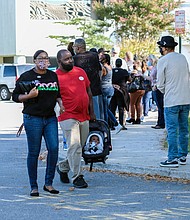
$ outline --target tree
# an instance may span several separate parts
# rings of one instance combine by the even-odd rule
[[[142,50],[144,55],[144,53],[156,52],[154,51],[149,51],[149,48],[156,48],[152,47],[158,39],[161,32],[166,30],[170,30],[174,21],[174,16],[171,12],[180,5],[181,1],[169,0],[168,1],[162,0],[118,0],[114,1],[108,5],[103,5],[98,2],[94,3],[94,9],[96,13],[98,19],[104,20],[107,27],[110,27],[110,21],[112,21],[112,25],[115,29],[113,33],[116,37],[119,43],[125,47],[126,44],[129,45],[132,43],[134,47],[132,52],[142,56]]]
[[[77,38],[81,37],[85,39],[86,43],[90,49],[91,48],[94,47],[99,48],[103,46],[107,48],[111,48],[110,47],[111,42],[109,38],[105,36],[104,31],[104,22],[100,20],[95,20],[84,18],[75,18],[71,20],[66,22],[57,22],[55,23],[60,23],[64,25],[73,25],[73,28],[76,28],[77,26],[77,30],[80,30],[81,35],[79,36],[74,36],[76,35],[70,36],[48,36],[51,38],[56,39],[60,41],[60,44],[57,46],[64,45],[68,45],[69,42],[73,41]]]

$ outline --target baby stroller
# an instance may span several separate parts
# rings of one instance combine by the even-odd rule
[[[98,120],[94,121],[90,121],[89,124],[89,135],[86,142],[85,146],[83,146],[82,153],[82,155],[84,159],[86,166],[89,162],[90,164],[90,171],[92,171],[92,169],[93,163],[97,162],[101,162],[105,163],[105,162],[107,158],[107,154],[108,156],[111,150],[112,150],[111,139],[110,129],[106,121],[102,120]],[[89,140],[90,135],[92,135],[92,133],[102,137],[103,148],[102,152],[94,154],[86,154],[85,147],[87,143]]]

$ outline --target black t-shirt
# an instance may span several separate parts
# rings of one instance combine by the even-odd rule
[[[88,51],[84,52],[86,53],[81,53],[76,55],[73,57],[74,61],[74,65],[83,69],[86,73],[90,82],[90,86],[92,93],[93,96],[96,96],[102,94],[101,89],[99,72],[101,69],[98,56],[96,53]]]
[[[116,84],[121,86],[125,86],[128,79],[130,75],[128,71],[126,69],[118,68],[113,68],[112,80],[112,84]]]
[[[33,115],[33,116],[50,117],[55,115],[55,113],[54,108],[56,104],[56,99],[61,97],[60,95],[57,74],[54,72],[49,70],[44,74],[38,74],[32,69],[22,74],[18,80],[17,80],[15,89],[14,89],[12,97],[13,101],[18,102],[19,102],[18,97],[21,94],[25,94],[20,84],[22,82],[32,82],[40,92],[36,98],[29,99],[25,102],[23,103],[24,107],[22,112],[26,114]]]

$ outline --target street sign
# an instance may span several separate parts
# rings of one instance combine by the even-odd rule
[[[183,10],[177,10],[179,11],[175,11],[175,30],[176,34],[184,34],[185,32],[185,11]]]

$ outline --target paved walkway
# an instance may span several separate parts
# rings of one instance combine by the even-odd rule
[[[161,129],[157,130],[150,127],[156,124],[157,118],[157,112],[149,112],[149,115],[146,119],[146,121],[139,125],[127,124],[128,131],[121,131],[120,133],[116,134],[112,131],[112,140],[113,150],[110,154],[105,164],[101,163],[95,163],[93,166],[94,168],[131,173],[138,174],[145,174],[165,176],[169,177],[186,179],[190,180],[190,163],[187,159],[187,165],[180,165],[179,168],[170,168],[160,167],[159,163],[167,159],[167,149],[162,148],[164,139],[165,141],[166,133],[165,129]]]
[[[157,112],[149,112],[149,115],[145,122],[139,125],[127,124],[128,131],[122,131],[118,134],[112,133],[112,142],[113,150],[108,157],[106,164],[100,163],[94,163],[93,168],[104,169],[129,173],[140,174],[145,174],[156,175],[179,178],[186,179],[190,180],[190,161],[187,157],[187,165],[180,165],[179,168],[161,168],[159,165],[160,162],[167,159],[167,150],[163,148],[163,142],[166,136],[165,129],[156,130],[151,128],[151,126],[156,124],[157,116]],[[22,104],[18,104],[10,102],[0,102],[0,108],[1,112],[0,117],[0,129],[1,133],[6,134],[15,134],[19,127],[22,122],[22,116],[21,112],[22,108]],[[66,155],[66,151],[62,151],[62,156]],[[60,132],[60,142],[62,138],[61,131]],[[18,138],[14,138],[12,141],[18,140]],[[25,139],[22,141],[26,141]]]

